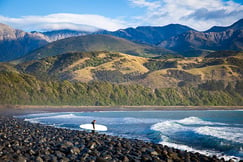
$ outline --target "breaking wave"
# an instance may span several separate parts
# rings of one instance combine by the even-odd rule
[[[239,160],[239,158],[232,156],[223,155],[220,151],[210,149],[210,147],[203,147],[204,146],[215,145],[213,146],[217,148],[224,147],[219,145],[222,144],[222,140],[228,141],[231,143],[238,143],[239,152],[241,148],[243,141],[243,129],[235,127],[228,127],[228,124],[224,123],[212,122],[203,120],[197,117],[189,117],[179,120],[167,120],[156,123],[151,126],[151,130],[155,131],[160,132],[161,139],[160,144],[166,145],[170,147],[173,147],[178,149],[185,150],[193,152],[198,152],[205,155],[210,156],[215,155],[221,158],[222,157],[227,160],[231,159],[235,159]],[[202,147],[199,147],[198,148],[198,144],[200,139],[205,139],[201,141]],[[207,137],[209,135],[211,139]],[[231,144],[226,144],[229,145]]]
[[[243,143],[243,129],[241,128],[224,127],[212,127],[206,126],[204,127],[200,127],[195,129],[195,133],[196,132],[199,134],[211,136],[218,138],[219,138],[232,141],[234,142]]]

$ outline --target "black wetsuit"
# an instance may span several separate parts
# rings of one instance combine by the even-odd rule
[[[92,121],[91,123],[93,126],[94,131],[95,129],[95,121]]]

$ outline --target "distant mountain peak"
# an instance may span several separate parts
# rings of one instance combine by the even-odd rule
[[[243,28],[243,19],[241,19],[231,25],[229,26],[224,27],[222,26],[214,26],[208,30],[204,32],[220,32],[231,29],[238,30],[242,30]]]
[[[243,29],[243,19],[240,19],[240,20],[231,25],[230,28],[239,29]]]
[[[152,45],[156,45],[160,43],[160,42],[169,38],[176,35],[186,32],[190,30],[195,30],[191,28],[183,25],[177,24],[168,24],[170,25],[162,26],[139,26],[135,28],[131,28],[121,29],[113,32],[105,31],[99,33],[102,34],[115,35],[113,36],[124,38],[134,42],[147,44]]]
[[[66,29],[62,29],[60,30],[56,30],[44,32],[41,33],[48,37],[51,42],[56,41],[58,40],[67,38],[76,36],[80,36],[85,35],[93,33],[92,32],[77,30]]]
[[[9,40],[16,39],[17,35],[18,34],[22,32],[21,30],[17,30],[5,24],[0,23],[0,38],[1,42],[3,40]]]
[[[47,37],[40,33],[33,33],[25,32],[21,30],[15,29],[7,25],[0,23],[0,51],[0,62],[3,61],[7,61],[21,57],[27,53],[35,49],[47,44],[49,41]]]
[[[5,28],[12,28],[10,26],[2,23],[0,23],[0,29]]]

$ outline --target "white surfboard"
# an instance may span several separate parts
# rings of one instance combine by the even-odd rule
[[[107,131],[108,129],[105,125],[95,124],[95,130],[98,131]],[[93,127],[93,125],[91,124],[84,124],[80,125],[80,128],[90,130],[94,130]]]

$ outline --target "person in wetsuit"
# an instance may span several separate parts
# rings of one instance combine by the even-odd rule
[[[90,123],[93,125],[93,130],[95,130],[95,126],[96,120],[94,120]]]

